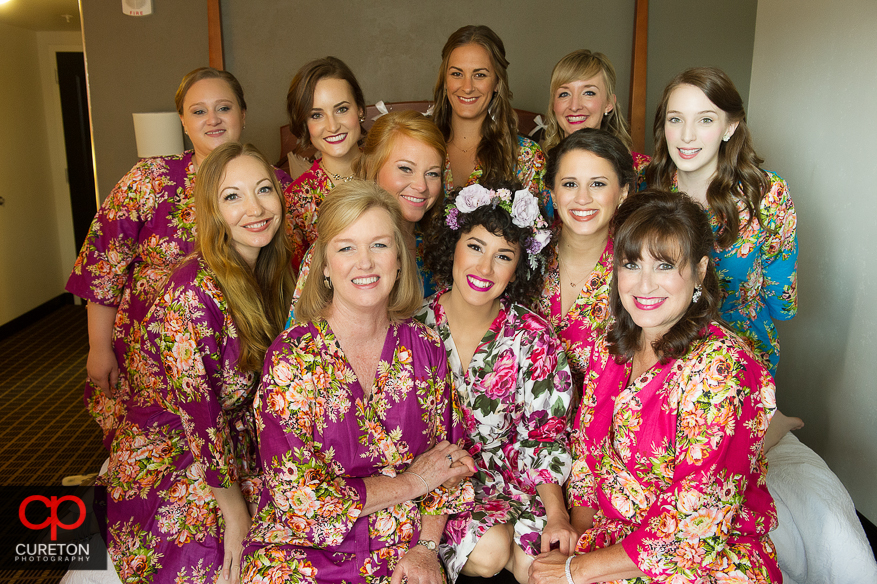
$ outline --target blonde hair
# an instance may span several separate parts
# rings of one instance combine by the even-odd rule
[[[553,108],[556,92],[561,86],[574,81],[589,79],[601,73],[608,97],[616,96],[616,71],[606,55],[585,49],[580,49],[566,55],[556,64],[552,72],[550,83],[549,106],[546,115],[546,131],[542,146],[545,153],[558,144],[565,136],[559,125]],[[629,133],[627,122],[616,103],[608,115],[602,117],[600,128],[608,131],[624,143],[629,151],[632,147],[632,140]]]
[[[440,157],[441,165],[447,157],[447,148],[443,134],[431,119],[414,110],[404,110],[391,112],[377,119],[365,138],[361,155],[353,165],[358,177],[376,183],[379,172],[387,162],[399,136],[405,136],[431,147]],[[421,221],[422,224],[429,224],[435,214],[443,212],[443,193],[426,213]]]
[[[225,298],[231,318],[237,329],[240,346],[238,368],[243,371],[261,371],[266,350],[283,329],[295,284],[284,228],[285,214],[281,187],[270,164],[254,145],[231,142],[219,146],[208,155],[200,166],[194,191],[196,210],[196,233],[195,254],[200,253],[211,270]],[[234,247],[230,230],[219,209],[219,192],[230,162],[242,156],[249,156],[259,161],[270,178],[281,208],[279,227],[270,243],[260,250],[255,267],[251,268]]]
[[[185,75],[181,82],[175,95],[175,105],[180,116],[184,114],[183,109],[185,97],[190,88],[199,81],[205,79],[222,79],[227,83],[234,94],[241,110],[245,112],[247,108],[242,87],[234,75],[229,72],[224,70],[220,70],[210,67],[202,67],[194,70]]]
[[[400,274],[390,294],[387,311],[389,319],[397,321],[409,318],[423,303],[422,283],[412,254],[408,252],[401,227],[404,221],[398,200],[373,182],[361,180],[352,180],[335,187],[326,197],[321,205],[317,226],[318,236],[313,246],[309,276],[303,286],[302,294],[295,307],[295,319],[300,322],[310,322],[325,317],[334,297],[334,290],[325,286],[323,273],[328,261],[327,247],[332,240],[355,222],[367,211],[375,208],[384,210],[389,214],[393,228],[394,241],[400,266]]]

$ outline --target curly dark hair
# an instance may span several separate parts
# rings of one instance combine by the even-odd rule
[[[691,303],[683,316],[652,346],[662,365],[685,354],[694,341],[704,336],[710,322],[719,320],[719,310],[722,299],[721,289],[710,253],[714,244],[714,236],[706,214],[700,205],[684,194],[657,190],[646,190],[625,200],[614,215],[614,274],[610,289],[610,305],[615,321],[607,336],[610,352],[621,362],[630,361],[641,346],[641,329],[634,321],[622,304],[617,286],[619,269],[627,262],[639,260],[645,251],[655,258],[683,267],[688,266],[695,270],[704,257],[708,258],[699,301]]]
[[[453,265],[456,246],[461,237],[480,225],[488,231],[512,244],[517,244],[520,248],[514,281],[510,282],[503,294],[510,302],[530,307],[542,290],[545,276],[543,267],[547,262],[548,245],[539,252],[539,266],[535,269],[530,269],[529,254],[526,249],[527,244],[532,236],[532,229],[515,226],[510,214],[500,206],[482,206],[469,213],[460,213],[456,219],[460,229],[454,230],[445,223],[445,213],[438,214],[428,227],[425,238],[424,264],[432,273],[439,286],[450,288],[453,284]],[[523,188],[519,182],[498,181],[494,183],[481,185],[490,190],[507,189],[514,192]],[[463,188],[457,188],[446,197],[447,202],[453,202]]]

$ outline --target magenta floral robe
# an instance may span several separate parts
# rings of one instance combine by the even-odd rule
[[[269,349],[255,406],[261,458],[265,473],[259,510],[245,544],[242,577],[243,582],[389,582],[396,564],[419,539],[422,514],[440,515],[460,512],[472,505],[473,491],[469,479],[452,491],[439,487],[421,501],[407,501],[360,518],[367,491],[363,479],[376,475],[395,476],[405,470],[417,456],[444,439],[463,445],[463,432],[459,409],[451,389],[444,349],[436,333],[419,323],[408,321],[390,325],[383,347],[371,396],[365,397],[354,372],[326,320],[313,323],[297,323],[283,332]]]
[[[580,425],[572,439],[576,458],[568,489],[570,505],[597,509],[593,527],[585,532],[577,544],[578,554],[620,543],[638,568],[653,578],[625,580],[638,583],[651,582],[781,582],[781,576],[768,532],[777,526],[776,510],[765,484],[767,464],[761,449],[764,435],[775,409],[775,387],[769,371],[759,362],[742,339],[713,323],[704,338],[694,341],[685,355],[664,365],[657,364],[636,379],[630,379],[631,364],[619,364],[609,354],[603,337],[595,346],[580,412]]]
[[[469,437],[474,444],[470,450],[479,471],[473,478],[475,489],[475,507],[448,520],[441,552],[450,576],[455,580],[479,540],[489,528],[499,524],[513,524],[515,542],[527,553],[535,557],[540,551],[540,537],[548,519],[535,487],[545,483],[564,484],[572,462],[568,448],[567,417],[572,395],[571,377],[562,348],[546,322],[527,308],[502,301],[500,310],[475,352],[468,368],[464,371],[443,307],[439,303],[440,293],[426,301],[416,317],[437,330],[443,340]]]
[[[223,294],[203,259],[199,257],[177,268],[141,324],[133,329],[127,358],[130,387],[125,416],[113,439],[108,471],[98,479],[107,488],[108,549],[122,582],[187,584],[213,581],[221,569],[224,551],[222,539],[224,523],[210,487],[227,488],[238,483],[246,498],[253,500],[259,486],[253,405],[257,373],[238,371],[239,343]]]
[[[564,348],[573,376],[575,390],[580,394],[593,346],[597,339],[608,327],[612,321],[609,304],[609,291],[613,270],[613,244],[610,238],[591,274],[582,281],[582,287],[574,303],[566,314],[562,314],[559,263],[555,252],[549,258],[543,290],[534,309],[552,325]]]
[[[113,347],[120,370],[119,382],[113,392],[114,399],[106,398],[100,389],[86,381],[85,404],[103,430],[105,447],[110,448],[117,427],[125,416],[124,403],[130,391],[125,355],[134,330],[142,321],[163,284],[175,266],[194,249],[195,230],[194,182],[196,174],[192,150],[179,155],[142,159],[116,186],[98,210],[66,286],[67,291],[90,302],[117,308],[113,337]],[[274,170],[283,188],[290,183],[290,178],[282,170]]]

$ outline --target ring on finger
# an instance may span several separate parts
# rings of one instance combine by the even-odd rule
[[[454,461],[450,453],[445,456],[448,458],[449,462],[449,467],[453,465]]]

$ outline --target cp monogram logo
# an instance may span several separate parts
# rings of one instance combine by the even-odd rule
[[[60,527],[68,530],[77,528],[82,524],[86,516],[86,509],[82,500],[78,497],[71,495],[67,495],[59,498],[54,496],[50,498],[39,495],[32,495],[23,500],[19,508],[19,518],[24,526],[34,530],[42,529],[51,525],[51,541],[57,540],[57,528]],[[78,520],[72,524],[65,524],[60,521],[57,516],[57,509],[59,504],[67,500],[75,502],[80,511]],[[50,511],[50,516],[43,522],[39,524],[34,524],[29,521],[26,516],[25,511],[27,507],[32,501],[38,501],[43,503]]]

